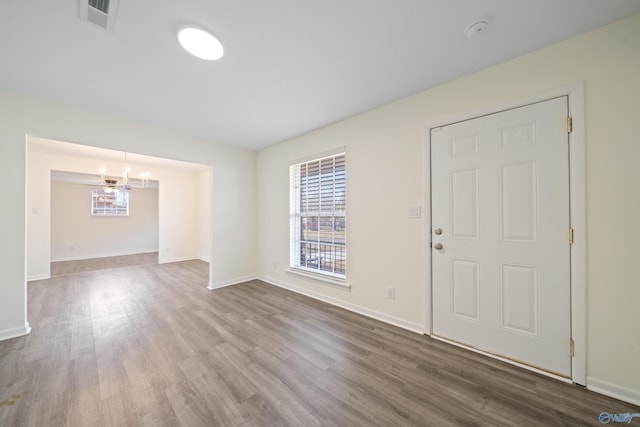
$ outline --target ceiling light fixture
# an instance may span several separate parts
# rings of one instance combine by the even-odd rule
[[[180,44],[186,51],[199,58],[207,60],[216,60],[221,58],[224,53],[224,48],[218,39],[208,31],[194,26],[185,26],[178,29],[177,36]]]
[[[130,183],[129,175],[132,169],[128,166],[125,166],[122,173],[122,184],[118,186],[118,180],[114,177],[106,177],[106,167],[102,166],[99,171],[100,173],[100,181],[105,193],[116,193],[120,190],[127,191],[133,187]],[[151,175],[148,171],[140,173],[139,185],[134,186],[138,188],[145,188],[149,186],[149,179]],[[124,163],[127,164],[127,154],[125,151],[124,156]]]

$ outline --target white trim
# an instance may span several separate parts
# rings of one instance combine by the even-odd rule
[[[158,250],[149,250],[147,251],[123,252],[114,252],[103,254],[86,255],[82,256],[66,257],[51,259],[50,262],[55,262],[76,261],[92,259],[101,258],[113,257],[124,256],[138,255],[143,254],[158,253]]]
[[[23,327],[14,328],[2,331],[0,331],[0,341],[2,341],[22,336],[27,335],[31,332],[31,327],[27,321]]]
[[[434,335],[430,336],[436,340],[444,342],[473,352],[479,354],[504,362],[511,365],[517,366],[536,373],[562,381],[570,384],[574,383],[571,379],[546,371],[516,361],[469,346]]]
[[[28,276],[27,278],[27,282],[41,280],[46,280],[51,278],[52,276],[49,274],[39,274],[41,275],[36,275]]]
[[[423,166],[424,194],[424,241],[425,249],[423,258],[425,263],[424,269],[425,275],[424,282],[425,284],[423,297],[425,306],[424,317],[424,330],[426,335],[431,335],[433,331],[432,314],[432,260],[431,258],[432,230],[431,216],[432,210],[431,187],[431,147],[430,128],[425,127],[426,140],[425,141],[423,160],[424,162]]]
[[[200,259],[196,256],[189,256],[185,257],[172,258],[164,259],[158,259],[158,264],[164,264],[178,262],[189,261],[194,260],[198,260]]]
[[[339,278],[335,278],[329,275],[324,275],[321,273],[317,273],[300,269],[292,268],[287,268],[286,273],[300,276],[305,278],[314,280],[322,283],[331,285],[336,286],[341,288],[350,289],[351,285],[344,279]]]
[[[214,196],[214,170],[213,165],[209,165],[208,169],[209,177],[209,183],[210,191],[208,199],[209,220],[208,251],[208,255],[211,260],[215,259],[214,256],[214,247],[213,243],[214,239],[214,214],[213,216],[214,208],[213,204]],[[208,284],[207,289],[211,290],[216,289],[216,284],[213,283],[214,271],[215,267],[213,261],[209,261],[208,278]]]
[[[206,289],[213,290],[229,286],[237,285],[257,279],[257,276],[253,275],[249,275],[251,276],[246,276],[228,280],[220,282],[214,283],[210,281]]]
[[[207,258],[202,256],[198,256],[200,257],[196,258],[204,262],[208,263],[211,261]]]
[[[640,406],[640,390],[636,390],[615,384],[593,377],[587,377],[586,382],[587,388],[592,391],[617,399],[636,405]]]
[[[424,300],[425,304],[424,328],[427,334],[432,334],[432,303],[431,299],[432,289],[431,258],[431,221],[430,178],[431,174],[430,161],[431,144],[430,131],[436,128],[466,120],[535,103],[562,96],[568,96],[569,113],[573,118],[573,131],[570,137],[570,189],[571,223],[576,237],[571,252],[571,332],[574,343],[574,356],[572,360],[572,379],[576,384],[586,385],[587,347],[587,305],[586,292],[587,288],[586,259],[586,176],[585,111],[584,81],[572,85],[559,88],[523,99],[517,102],[460,115],[444,123],[426,123],[425,128],[425,200],[428,204],[428,209],[425,209],[425,229],[428,234],[424,241],[429,250],[424,258],[426,275]]]
[[[568,96],[571,98],[575,91],[581,91],[584,99],[584,82],[580,81],[573,84],[561,87],[526,97],[520,99],[520,100],[508,103],[495,105],[491,107],[479,109],[453,116],[448,120],[435,123],[426,123],[425,130],[434,129],[445,126],[505,111],[522,107],[531,104],[537,103],[564,96]],[[584,114],[584,105],[582,105],[582,114]],[[576,114],[580,113],[575,105],[576,109]],[[572,105],[570,98],[570,109]]]
[[[570,135],[570,188],[571,226],[574,231],[574,243],[571,247],[571,331],[574,344],[574,356],[572,360],[572,377],[574,382],[583,385],[587,385],[587,267],[586,180],[586,132],[584,83],[581,82],[568,91],[569,105],[569,114],[573,117],[572,122],[573,131]]]
[[[423,324],[411,322],[390,315],[353,304],[318,293],[304,289],[288,283],[264,276],[259,276],[256,278],[263,281],[268,284],[280,287],[327,303],[367,317],[372,318],[391,325],[420,334],[424,334]]]
[[[341,147],[336,147],[328,150],[313,154],[308,155],[295,159],[289,161],[289,166],[292,166],[298,164],[316,160],[341,154],[346,154],[346,146],[339,146]]]
[[[28,233],[29,215],[27,214],[28,210],[29,199],[27,189],[29,186],[29,170],[28,166],[29,152],[28,147],[29,143],[27,134],[25,134],[24,155],[25,162],[24,189],[24,213],[25,217],[23,235],[24,233],[23,264],[23,281],[24,279],[23,294],[24,302],[23,306],[24,326],[16,329],[0,332],[0,341],[6,339],[29,334],[32,331],[28,321],[28,293],[26,277],[28,276]],[[49,266],[49,275],[50,273],[50,263]],[[16,333],[18,335],[12,335]]]

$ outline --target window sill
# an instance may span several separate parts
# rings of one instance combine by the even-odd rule
[[[321,282],[325,284],[333,285],[334,286],[345,289],[350,289],[351,285],[343,279],[327,276],[320,274],[315,273],[300,269],[290,268],[285,271],[289,274],[296,275]]]

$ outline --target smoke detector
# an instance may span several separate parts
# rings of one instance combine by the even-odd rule
[[[475,36],[479,35],[480,33],[485,32],[488,28],[488,22],[485,20],[480,20],[469,25],[464,29],[464,33],[467,38],[470,39]]]
[[[118,0],[79,0],[79,10],[80,18],[107,30],[108,31],[113,32],[115,25],[115,18],[118,4]]]

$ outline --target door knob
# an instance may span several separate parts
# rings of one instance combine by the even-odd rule
[[[437,235],[441,235],[443,231],[442,230],[441,228],[436,228],[434,231],[435,234]]]
[[[433,245],[434,249],[439,250],[443,249],[443,247],[442,243],[437,243]]]

